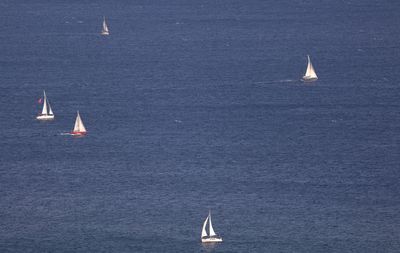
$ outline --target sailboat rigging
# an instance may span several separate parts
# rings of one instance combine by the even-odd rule
[[[311,62],[309,55],[307,55],[308,63],[307,67],[306,72],[302,79],[305,82],[312,82],[317,80],[318,78],[314,68]]]
[[[36,119],[41,120],[53,120],[54,118],[54,114],[52,110],[51,106],[48,99],[47,98],[45,91],[43,91],[44,95],[43,96],[43,106],[41,114],[39,114],[36,118]]]
[[[75,122],[73,131],[70,133],[73,135],[82,136],[86,134],[87,132],[87,131],[80,116],[79,111],[77,111],[77,116]]]
[[[108,26],[107,26],[105,17],[104,16],[102,27],[101,35],[107,35],[111,34],[109,32]]]
[[[201,240],[203,243],[214,242],[221,242],[223,241],[222,238],[217,235],[214,230],[212,224],[211,217],[211,213],[209,210],[209,213],[206,219],[203,224],[201,236]],[[207,228],[207,223],[209,226],[209,233],[207,233],[206,226]]]

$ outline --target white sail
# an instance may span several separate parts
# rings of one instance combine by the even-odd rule
[[[318,78],[315,71],[310,59],[309,55],[307,56],[308,58],[308,63],[306,72],[304,77],[309,79],[312,78]]]
[[[54,119],[54,115],[52,110],[48,99],[47,98],[45,91],[43,91],[44,95],[43,96],[43,107],[41,113],[36,118],[36,119],[41,120],[52,120]]]
[[[76,119],[73,132],[86,132],[86,129],[82,121],[80,115],[78,110]]]
[[[211,216],[211,212],[209,212],[209,214],[203,224],[202,230],[202,234],[201,239],[202,243],[214,243],[221,242],[223,241],[221,237],[217,236],[217,235],[214,230],[212,224]],[[207,234],[207,230],[206,229],[207,225],[209,226],[209,234]],[[208,222],[210,224],[207,224]]]
[[[42,115],[45,115],[49,114],[47,112],[47,100],[45,90],[44,93],[44,97],[43,104]]]
[[[103,31],[108,32],[109,32],[105,19],[104,17],[103,24]]]
[[[49,109],[49,115],[54,115],[52,109],[50,105],[50,103],[48,103]]]
[[[201,238],[202,236],[202,238],[207,236],[206,227],[209,217],[208,215],[207,217],[203,224]]]
[[[103,25],[101,34],[104,35],[109,35],[109,31],[108,26],[107,27],[105,16],[103,20]]]
[[[209,236],[211,237],[216,236],[216,234],[212,226],[211,215],[211,213],[209,213]]]

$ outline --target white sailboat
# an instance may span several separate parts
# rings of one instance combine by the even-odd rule
[[[77,111],[77,115],[73,131],[70,133],[73,135],[83,136],[84,135],[88,132],[87,131],[80,116],[79,111]]]
[[[318,78],[314,68],[311,62],[309,55],[307,55],[308,61],[307,69],[305,74],[302,79],[303,81],[308,82],[312,82],[317,80]]]
[[[212,226],[211,216],[211,212],[209,212],[209,214],[203,224],[201,236],[201,241],[204,243],[210,243],[221,242],[223,241],[221,237],[217,236]],[[206,227],[208,222],[209,224],[209,232],[207,235]]]
[[[46,95],[45,91],[43,91],[44,95],[43,100],[43,108],[41,114],[39,114],[36,118],[36,119],[41,120],[52,120],[54,119],[54,115],[51,107]]]
[[[108,26],[107,26],[105,17],[104,16],[102,28],[101,35],[107,35],[111,34],[109,32]]]

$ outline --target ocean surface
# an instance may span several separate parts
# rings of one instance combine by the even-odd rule
[[[42,1],[1,0],[0,5],[0,252],[267,252],[361,252],[400,252],[400,4],[394,0],[284,0],[280,1],[228,0]],[[201,226],[210,209],[212,213],[214,229],[225,240],[221,244],[205,247],[200,242]],[[47,94],[56,118],[53,122],[38,122],[35,118],[42,108],[37,100],[43,96],[43,89]],[[62,134],[72,130],[78,109],[89,133],[83,139]],[[308,53],[319,77],[318,82],[306,84],[300,81],[307,64]],[[104,15],[107,20],[111,35],[106,37],[99,35]]]

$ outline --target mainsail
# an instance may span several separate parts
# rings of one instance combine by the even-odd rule
[[[47,99],[45,91],[43,91],[44,93],[43,107],[42,111],[42,115],[46,115],[48,114],[47,111]]]
[[[46,95],[45,91],[43,91],[44,93],[43,106],[42,113],[40,114],[45,115],[53,115],[53,111],[52,110],[49,102]]]
[[[48,101],[49,111],[49,115],[53,115],[53,111],[52,110],[49,102]]]
[[[82,133],[86,132],[86,129],[82,121],[78,110],[77,115],[74,127],[73,132],[78,132]]]
[[[108,35],[109,33],[109,31],[108,26],[107,26],[105,17],[104,16],[103,23],[102,34],[104,35]]]
[[[207,217],[203,224],[202,232],[201,236],[202,238],[207,236],[206,227],[209,217],[208,215]]]
[[[211,237],[216,236],[216,234],[212,226],[211,215],[210,211],[209,214],[203,224],[201,237],[204,238],[202,237],[207,237],[207,236]],[[208,222],[209,224],[209,234],[207,234],[206,227]]]
[[[212,237],[216,235],[216,234],[212,226],[211,215],[211,213],[209,213],[209,236]]]
[[[318,78],[315,71],[310,59],[309,55],[307,55],[308,59],[308,63],[306,72],[304,77],[307,78]]]

